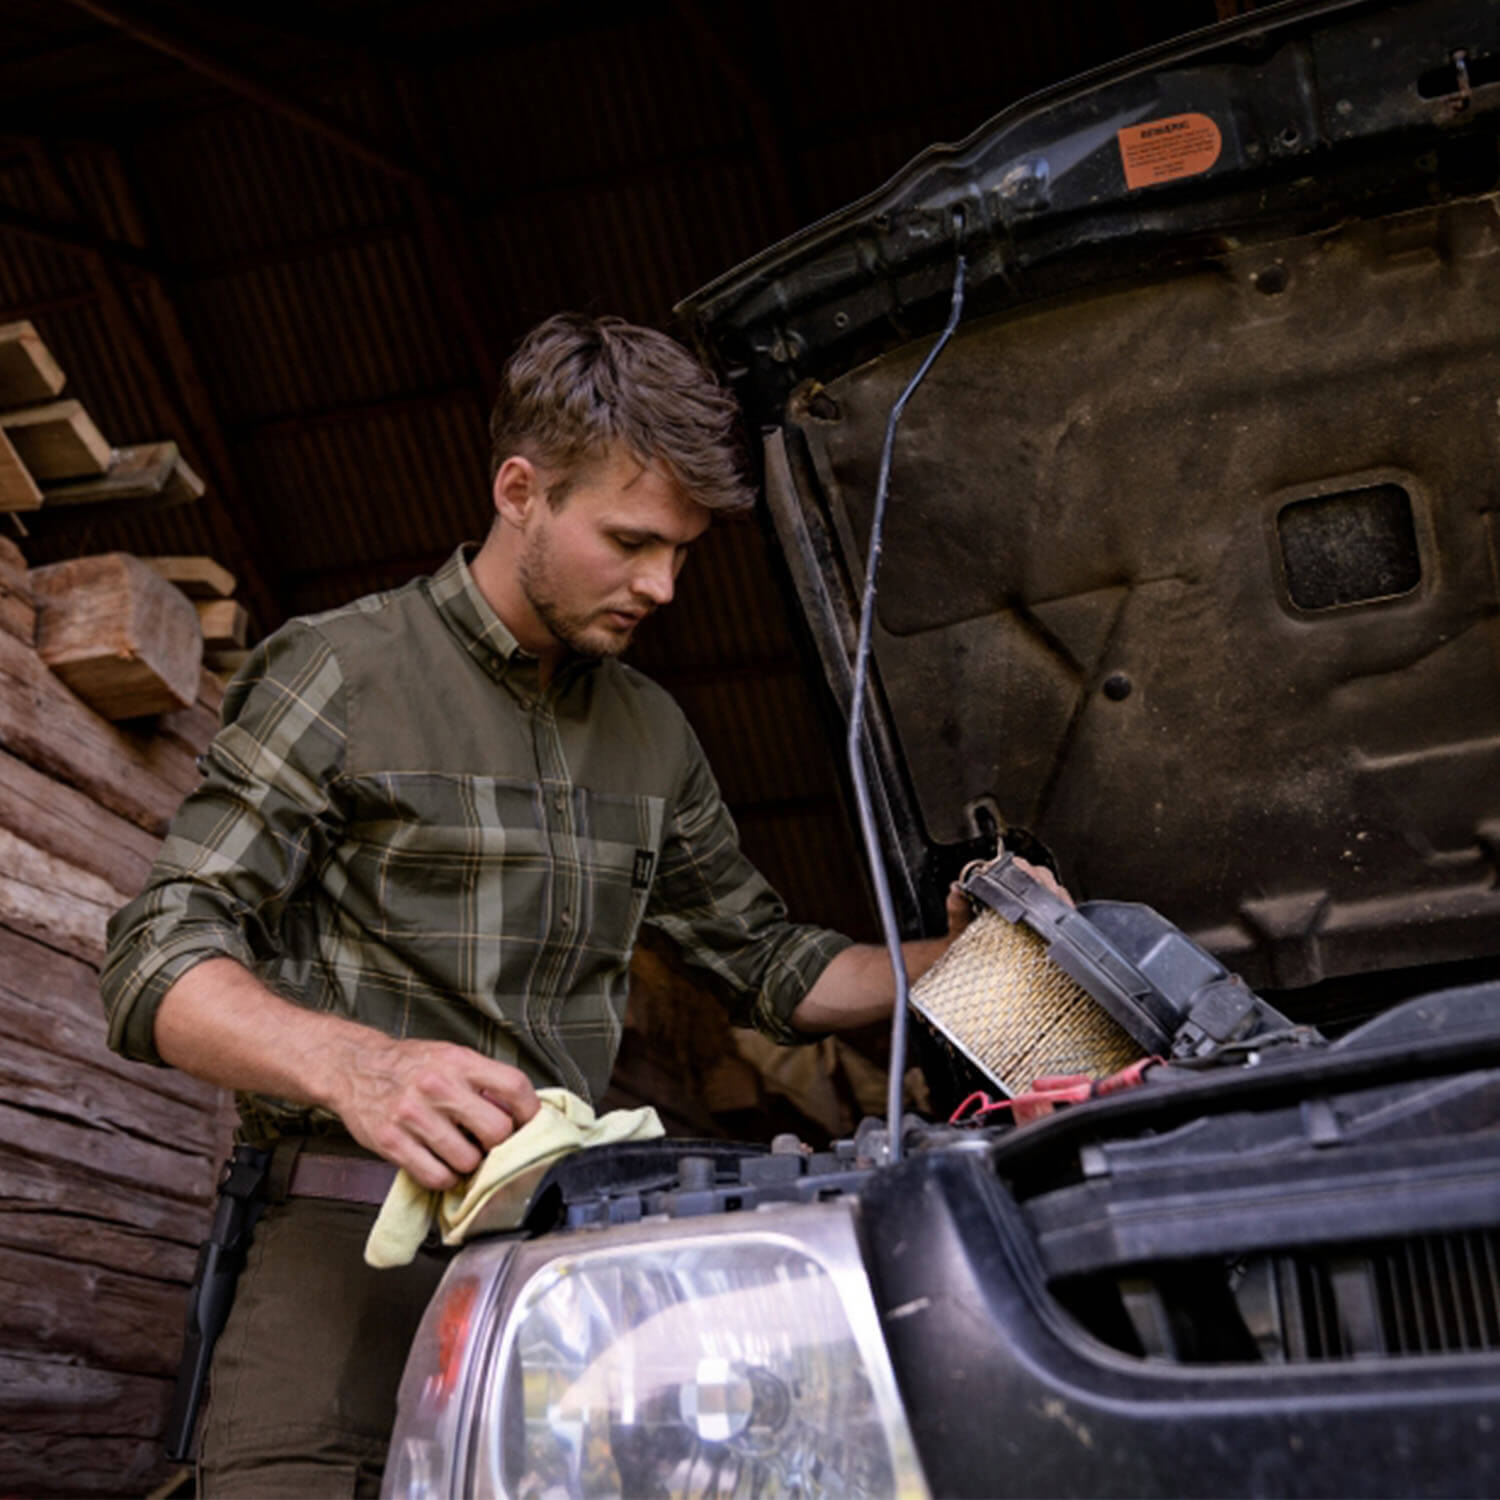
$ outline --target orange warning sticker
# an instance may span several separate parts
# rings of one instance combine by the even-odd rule
[[[1158,119],[1119,130],[1117,134],[1127,188],[1134,189],[1203,173],[1213,166],[1221,154],[1222,140],[1219,128],[1210,117],[1196,112]]]

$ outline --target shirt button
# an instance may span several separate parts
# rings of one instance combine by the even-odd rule
[[[571,926],[573,918],[571,911],[565,910],[561,913],[560,920],[564,926]]]
[[[565,810],[567,803],[566,795],[562,793],[557,793],[554,797],[554,805],[557,811],[561,812]]]

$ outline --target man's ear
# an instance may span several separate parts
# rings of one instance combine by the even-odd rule
[[[523,455],[511,455],[501,465],[495,477],[493,488],[493,501],[496,512],[501,522],[523,528],[535,507],[546,503],[542,477],[534,464]]]

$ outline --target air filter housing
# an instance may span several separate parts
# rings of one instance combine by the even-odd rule
[[[1008,1096],[1027,1089],[1036,1077],[1051,1073],[1110,1074],[1145,1053],[1181,1059],[1199,1058],[1292,1029],[1291,1023],[1159,913],[1135,903],[1094,901],[1073,908],[1024,871],[1008,852],[965,877],[961,888],[984,909],[912,990],[912,1007],[945,1043]]]

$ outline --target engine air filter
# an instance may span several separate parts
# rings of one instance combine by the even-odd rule
[[[912,990],[911,1003],[930,1025],[1009,1095],[1024,1092],[1038,1076],[1063,1073],[1112,1074],[1140,1057],[1142,1049],[1111,1015],[1049,956],[1047,943],[1028,927],[986,909],[979,913]]]

